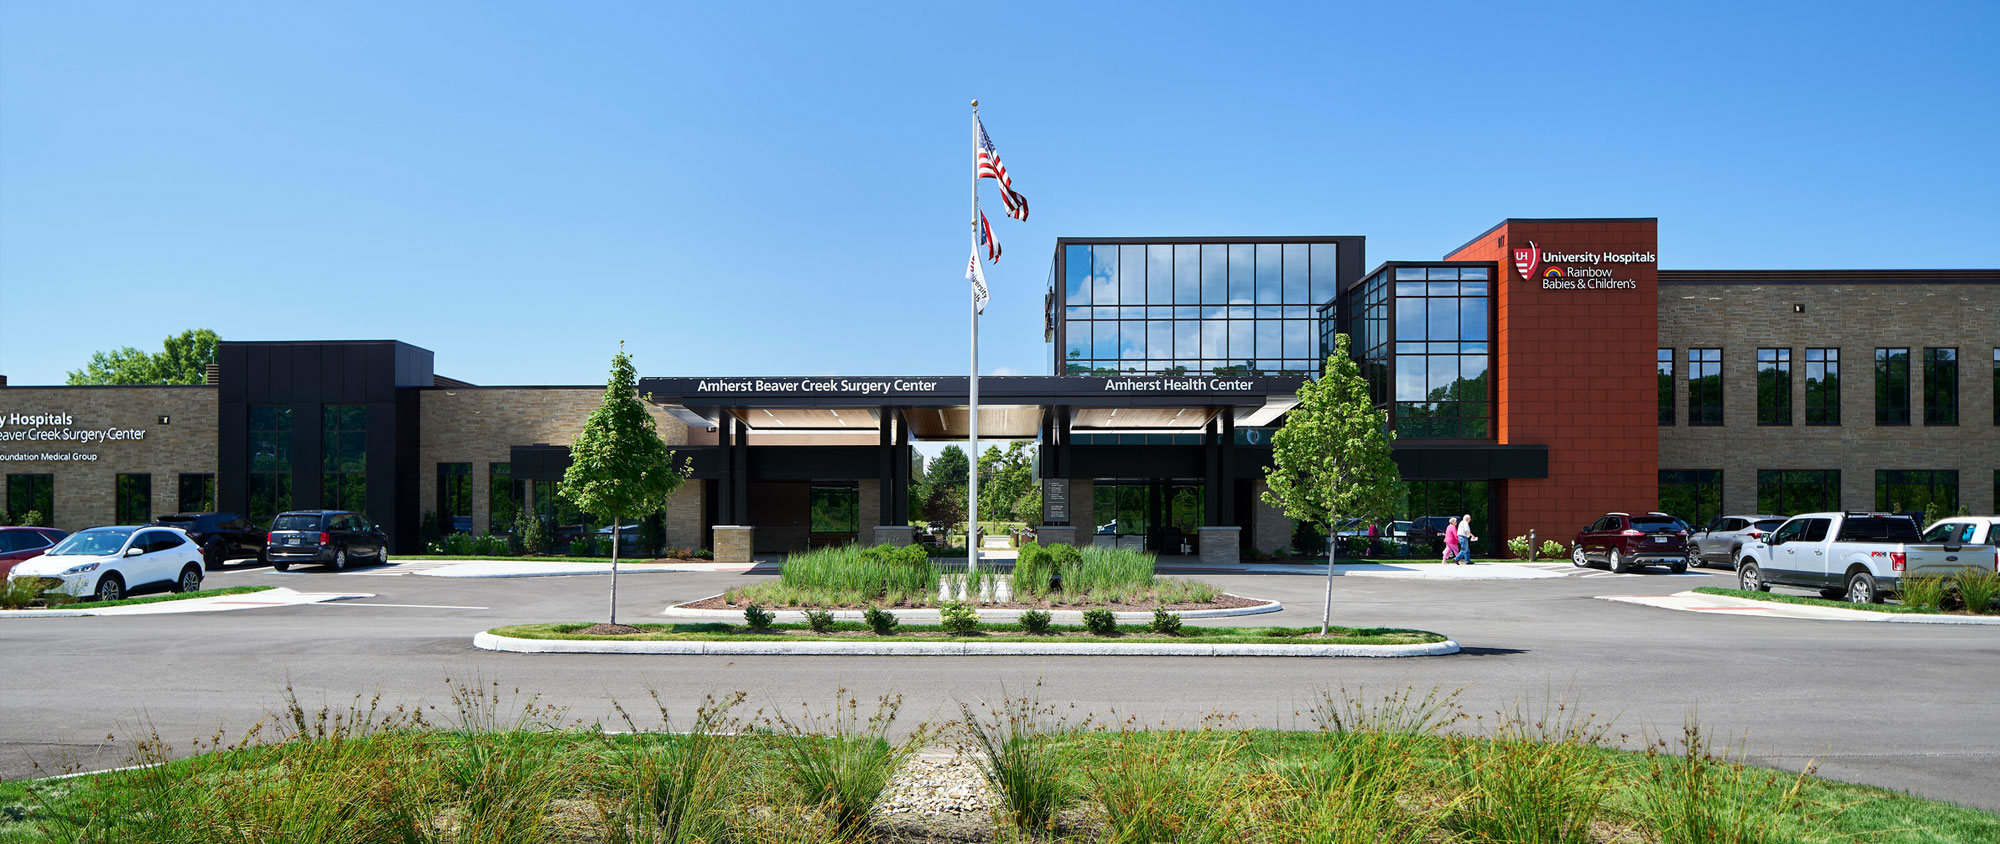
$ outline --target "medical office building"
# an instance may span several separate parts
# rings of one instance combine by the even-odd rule
[[[1435,260],[1368,262],[1362,236],[1235,238],[1061,238],[1055,246],[1044,325],[986,330],[1042,330],[1051,347],[1049,375],[980,378],[982,439],[1034,439],[1044,495],[1043,541],[1089,538],[1230,561],[1244,548],[1271,550],[1304,544],[1291,522],[1259,501],[1271,435],[1338,332],[1352,337],[1351,351],[1397,436],[1394,455],[1410,490],[1405,516],[1471,513],[1485,541],[1529,532],[1562,540],[1605,510],[1666,510],[1698,523],[1719,514],[1867,508],[1993,512],[2000,481],[2000,270],[1660,270],[1655,219],[1508,219]],[[210,384],[179,387],[0,387],[0,507],[71,529],[211,507],[264,519],[281,509],[326,507],[367,511],[408,554],[427,511],[447,530],[506,532],[524,512],[557,524],[588,520],[554,495],[572,440],[603,394],[601,385],[477,386],[438,375],[432,351],[388,341],[224,342]],[[909,541],[913,442],[963,440],[970,426],[966,376],[812,377],[724,374],[640,379],[664,438],[693,462],[694,475],[665,510],[666,544],[743,557],[838,542]]]

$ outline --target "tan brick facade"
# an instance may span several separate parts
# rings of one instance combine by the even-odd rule
[[[1722,469],[1724,512],[1756,512],[1758,470],[1840,470],[1842,508],[1875,508],[1876,470],[1958,470],[1960,503],[1975,513],[1996,513],[1994,473],[2000,466],[2000,427],[1994,426],[1993,350],[2000,345],[2000,285],[1895,283],[1851,284],[1724,284],[1663,282],[1660,291],[1659,347],[1675,349],[1675,425],[1659,428],[1661,470]],[[1874,354],[1878,347],[1910,349],[1910,425],[1876,425]],[[1688,349],[1722,348],[1723,426],[1688,426]],[[1806,426],[1805,351],[1808,347],[1840,349],[1840,425]],[[1957,348],[1959,421],[1954,427],[1924,425],[1924,349],[1928,347]],[[1760,348],[1790,348],[1792,368],[1792,425],[1758,425],[1757,353]]]
[[[491,464],[511,461],[511,446],[539,444],[571,445],[590,412],[601,404],[605,390],[598,387],[469,387],[425,390],[421,399],[421,454],[419,512],[437,509],[437,463],[472,463],[472,533],[490,533]],[[699,537],[699,482],[684,483],[683,494],[693,496],[692,506],[669,507],[668,543],[677,547],[694,547],[699,541],[687,541],[688,529],[673,524],[673,513],[694,514],[693,536]],[[668,445],[686,444],[688,427],[658,406],[647,405]]]
[[[0,435],[17,435],[31,426],[5,423],[10,415],[69,414],[72,424],[40,427],[90,432],[139,431],[143,435],[92,442],[0,439],[0,475],[52,474],[54,512],[46,515],[54,527],[70,531],[115,523],[115,476],[122,473],[150,475],[152,515],[182,510],[178,495],[180,473],[214,474],[217,468],[218,389],[211,386],[161,386],[151,387],[0,387]],[[87,455],[96,459],[44,460],[17,457],[46,454]],[[6,484],[0,482],[0,512],[7,511]]]

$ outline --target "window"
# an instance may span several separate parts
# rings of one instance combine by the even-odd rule
[[[518,518],[524,507],[525,497],[525,486],[523,481],[511,479],[511,462],[489,462],[489,533],[511,533]]]
[[[1905,348],[1876,348],[1875,354],[1876,425],[1908,425],[1910,421],[1909,382],[1909,350]]]
[[[1836,470],[1758,470],[1757,475],[1757,512],[1766,514],[1787,515],[1805,512],[1840,511],[1840,472]]]
[[[1927,543],[1971,544],[1979,530],[1979,524],[1975,522],[1964,522],[1962,523],[1940,523],[1931,528],[1922,535],[1922,542]]]
[[[1661,511],[1679,517],[1691,525],[1706,524],[1721,513],[1723,472],[1719,470],[1659,470],[1658,502]]]
[[[1688,368],[1689,390],[1689,425],[1694,426],[1713,426],[1723,424],[1723,403],[1722,350],[1714,348],[1690,348]]]
[[[291,448],[292,408],[286,405],[256,405],[249,408],[248,442],[249,452],[249,517],[254,525],[269,525],[278,513],[292,508],[292,473]]]
[[[1491,483],[1483,480],[1465,481],[1412,481],[1407,483],[1408,498],[1403,511],[1405,518],[1436,517],[1440,531],[1448,518],[1470,514],[1472,518],[1473,552],[1474,556],[1491,556],[1505,544],[1491,518]]]
[[[1805,352],[1805,421],[1807,425],[1840,425],[1839,348],[1807,348]]]
[[[1924,351],[1924,421],[1926,425],[1957,425],[1959,420],[1958,409],[1958,362],[1955,348],[1928,347]]]
[[[835,484],[829,485],[815,484],[810,487],[810,504],[811,534],[858,534],[859,487],[852,484]]]
[[[152,487],[150,474],[116,474],[114,481],[115,520],[120,524],[139,525],[149,523],[152,517],[151,495]]]
[[[206,473],[183,473],[178,476],[176,506],[180,512],[213,512],[215,508],[215,475]]]
[[[1919,514],[1934,508],[1938,513],[1946,515],[1956,513],[1959,507],[1957,470],[1877,470],[1875,486],[1875,509],[1889,512]]]
[[[7,477],[7,510],[10,522],[15,524],[43,526],[52,526],[54,517],[53,502],[53,474],[12,474]]]
[[[1757,352],[1758,425],[1792,425],[1792,393],[1791,348],[1760,348]]]
[[[436,468],[437,476],[437,515],[441,531],[445,533],[469,533],[472,529],[472,463],[439,463]]]
[[[328,509],[364,511],[367,505],[366,486],[366,406],[358,404],[330,404],[322,406],[322,462],[321,505]]]
[[[1142,483],[1117,483],[1098,481],[1093,488],[1092,517],[1097,524],[1093,526],[1096,534],[1104,535],[1146,535],[1150,526],[1149,485]]]
[[[1674,373],[1675,351],[1671,348],[1659,348],[1656,357],[1656,367],[1659,397],[1658,424],[1662,426],[1672,426],[1675,421],[1675,392]]]
[[[1486,268],[1444,267],[1397,267],[1393,269],[1394,334],[1392,426],[1399,437],[1484,439],[1491,437],[1489,297],[1490,289]],[[1465,279],[1464,269],[1476,275]]]

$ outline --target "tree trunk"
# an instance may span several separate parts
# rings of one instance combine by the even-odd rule
[[[1333,585],[1335,558],[1337,551],[1337,519],[1331,519],[1328,526],[1327,536],[1329,544],[1325,597],[1321,636],[1325,637],[1328,633],[1330,626],[1331,600],[1333,591]]]
[[[620,521],[619,517],[614,516],[612,535],[612,539],[609,620],[609,624],[616,625],[616,602]]]

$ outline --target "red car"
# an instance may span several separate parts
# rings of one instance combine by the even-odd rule
[[[1652,513],[1637,515],[1618,512],[1607,514],[1578,533],[1572,551],[1572,563],[1579,567],[1586,567],[1603,560],[1613,572],[1624,572],[1636,566],[1665,565],[1676,575],[1687,571],[1687,528],[1680,520],[1664,514]]]
[[[39,556],[68,534],[64,531],[51,528],[16,526],[0,526],[0,580],[4,580],[15,565],[25,560]]]

